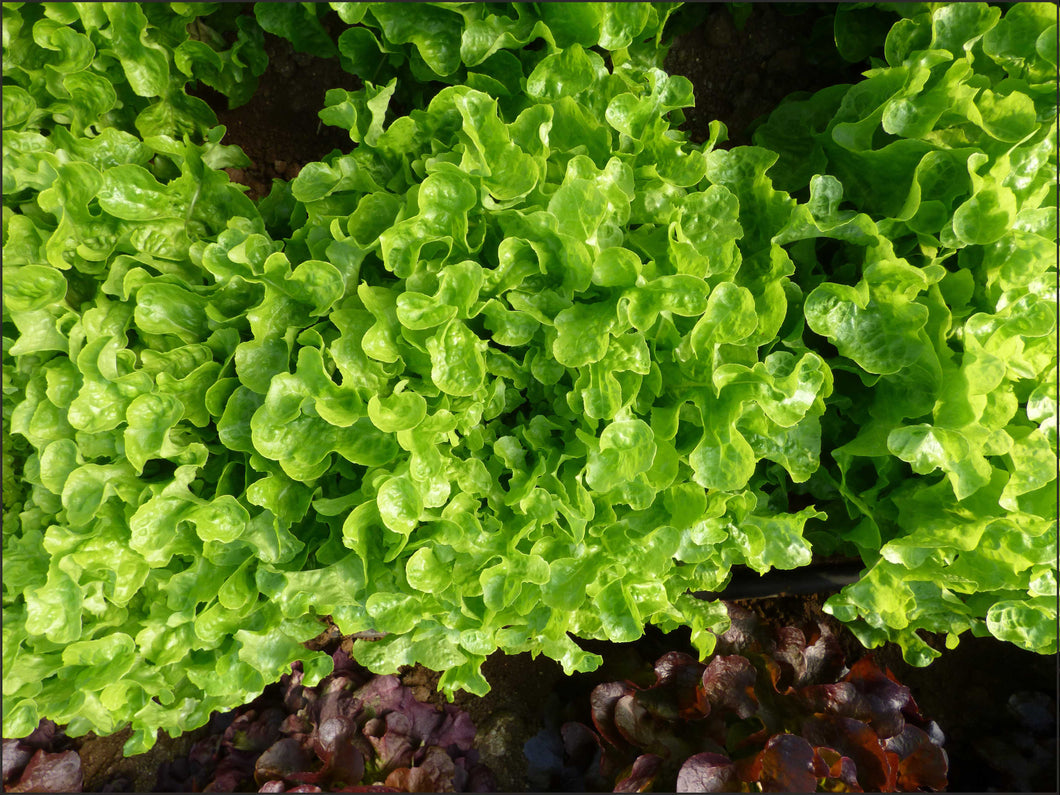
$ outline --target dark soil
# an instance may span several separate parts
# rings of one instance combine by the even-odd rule
[[[750,14],[739,28],[726,4],[691,5],[685,13],[687,31],[677,35],[664,64],[669,73],[687,76],[694,86],[696,106],[686,110],[684,128],[695,144],[707,140],[709,122],[716,119],[726,123],[729,139],[723,146],[750,144],[754,123],[775,108],[785,96],[797,91],[814,91],[832,84],[856,82],[868,64],[849,64],[836,54],[831,30],[835,7],[828,4],[752,4]],[[244,169],[228,169],[233,181],[248,186],[248,195],[255,200],[269,194],[273,179],[291,180],[305,163],[319,160],[335,149],[347,151],[353,146],[346,131],[322,124],[317,116],[328,88],[357,89],[361,81],[341,68],[337,60],[296,52],[287,40],[265,33],[269,65],[252,100],[239,108],[228,109],[226,98],[204,85],[193,92],[209,103],[226,129],[225,143],[240,145],[253,163]],[[337,17],[332,13],[323,18],[325,26],[336,24]]]
[[[950,761],[950,792],[1060,792],[1060,777],[1057,766],[1057,702],[1058,656],[1037,655],[991,637],[977,638],[965,634],[955,650],[944,650],[941,636],[930,639],[943,655],[926,668],[915,668],[905,663],[898,648],[888,643],[877,655],[912,692],[923,713],[937,722],[947,737],[946,747]]]
[[[713,119],[725,122],[730,139],[723,147],[750,144],[754,122],[771,111],[789,94],[800,91],[812,92],[831,85],[857,82],[868,64],[847,64],[836,52],[833,30],[835,6],[827,4],[750,3],[750,14],[740,27],[726,4],[703,3],[687,12],[703,17],[702,22],[690,30],[677,36],[664,64],[670,74],[685,75],[694,85],[696,106],[685,111],[686,121],[683,127],[693,142],[702,143],[709,137],[708,125]]]
[[[492,769],[500,792],[519,792],[527,790],[527,761],[522,752],[523,746],[542,726],[547,705],[546,698],[563,679],[563,671],[557,662],[545,657],[531,658],[531,654],[505,655],[497,653],[488,658],[483,666],[483,674],[491,686],[491,691],[482,698],[463,692],[457,694],[454,703],[469,714],[477,729],[476,745],[481,761]],[[436,690],[439,674],[418,665],[406,670],[401,676],[402,683],[411,689],[419,700],[437,704],[445,703],[445,697]]]
[[[159,768],[164,762],[186,755],[193,744],[206,733],[204,727],[172,738],[160,731],[157,743],[147,753],[125,758],[122,749],[132,732],[128,728],[111,735],[99,737],[92,733],[72,740],[71,747],[79,753],[82,766],[84,792],[155,792]]]
[[[292,180],[306,163],[318,161],[335,149],[347,151],[353,146],[347,131],[321,123],[317,113],[323,108],[327,90],[333,88],[356,89],[361,86],[359,79],[341,68],[337,59],[326,59],[295,51],[287,39],[265,33],[265,47],[270,63],[252,99],[238,108],[228,109],[226,97],[203,85],[194,93],[209,103],[226,129],[224,144],[238,144],[252,162],[247,168],[227,170],[233,181],[248,186],[247,196],[256,200],[269,194],[274,179]]]

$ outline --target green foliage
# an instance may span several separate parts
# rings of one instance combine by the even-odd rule
[[[802,235],[839,241],[825,258],[820,247],[792,247],[809,328],[835,345],[829,368],[854,374],[826,417],[835,446],[819,476],[845,494],[854,538],[871,556],[868,574],[826,605],[870,646],[894,639],[916,665],[937,656],[917,631],[989,633],[1042,653],[1055,653],[1056,462],[1056,278],[1057,198],[1055,66],[1043,42],[1056,37],[1055,8],[1028,2],[1006,12],[976,4],[893,6],[904,16],[885,37],[886,60],[857,85],[827,90],[781,106],[757,133],[756,142],[781,154],[770,174],[785,190],[810,190],[809,215],[834,217],[829,226],[804,224]],[[872,221],[836,209],[843,194]]]
[[[249,100],[267,63],[262,30],[220,3],[137,4],[133,3],[6,3],[3,9],[4,130],[31,131],[62,124],[76,136],[92,137],[108,127],[138,133],[142,136],[191,134],[198,141],[217,120],[206,102],[185,92],[189,80],[199,81],[228,96],[233,106]],[[230,32],[233,43],[226,42],[225,34]]]
[[[781,107],[759,133],[759,146],[721,150],[722,124],[697,148],[676,129],[693,100],[690,82],[659,70],[668,4],[427,5],[334,4],[347,28],[334,45],[365,88],[328,91],[322,122],[349,130],[353,151],[330,154],[255,206],[221,169],[244,162],[206,107],[183,92],[189,75],[243,100],[263,67],[262,27],[322,53],[330,41],[319,5],[257,6],[256,21],[210,5],[36,5],[4,4],[4,735],[24,736],[46,715],[76,735],[134,727],[129,753],[245,702],[301,659],[310,685],[329,672],[331,659],[302,645],[329,615],[343,632],[384,631],[383,641],[354,645],[357,660],[381,674],[415,661],[442,672],[443,690],[487,691],[479,666],[492,651],[546,653],[572,674],[598,665],[572,638],[634,640],[646,625],[687,626],[705,656],[728,617],[686,592],[722,589],[732,566],[797,569],[817,552],[859,548],[870,570],[829,604],[871,646],[891,637],[921,664],[932,656],[917,630],[989,632],[1041,652],[1055,651],[1055,538],[1055,301],[1056,177],[1047,20],[1035,7],[939,6],[904,14],[886,37],[887,61],[854,87],[838,86]]]

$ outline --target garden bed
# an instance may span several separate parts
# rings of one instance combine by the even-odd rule
[[[946,737],[951,791],[1049,791],[1056,786],[1056,723],[1041,716],[1056,713],[1057,656],[1035,654],[998,639],[963,636],[957,649],[947,649],[944,634],[919,633],[940,658],[922,669],[904,662],[900,646],[886,642],[872,656],[911,689],[924,715],[936,721]],[[858,81],[869,60],[850,63],[820,44],[829,40],[835,8],[824,3],[799,7],[756,4],[735,14],[726,6],[705,4],[687,16],[664,65],[670,73],[689,77],[697,99],[682,128],[696,144],[708,140],[710,121],[725,122],[729,138],[719,149],[750,144],[756,125],[788,95]],[[544,780],[523,751],[538,733],[571,720],[591,725],[590,692],[599,684],[623,679],[650,684],[653,662],[668,651],[696,654],[686,628],[666,635],[650,626],[642,639],[631,643],[583,642],[585,650],[601,655],[604,664],[596,671],[565,676],[559,664],[543,655],[492,653],[481,670],[491,689],[485,697],[459,692],[453,703],[468,713],[478,729],[475,743],[482,761],[492,769],[500,791],[541,790]],[[232,180],[247,187],[247,195],[256,201],[268,195],[274,179],[288,181],[335,149],[346,153],[354,149],[346,130],[320,123],[315,112],[323,107],[327,88],[358,89],[361,82],[339,67],[338,61],[295,51],[288,40],[266,33],[264,46],[270,61],[250,102],[229,110],[225,96],[202,85],[189,92],[207,101],[226,130],[225,143],[241,147],[251,164],[225,169]],[[821,554],[803,574],[812,585],[799,586],[797,573],[773,590],[711,593],[750,610],[771,627],[823,624],[835,633],[849,666],[867,652],[851,630],[822,609],[825,599],[856,578],[861,558]],[[157,744],[146,754],[123,759],[121,749],[131,732],[64,740],[51,750],[76,750],[80,754],[85,791],[155,791],[163,763],[182,757],[209,732],[206,726],[173,739],[160,732]],[[418,665],[400,669],[400,681],[421,701],[440,706],[448,701],[439,688],[439,674]],[[315,647],[352,649],[353,642],[332,625]],[[335,13],[324,19],[325,29],[339,25]]]
[[[941,637],[931,639],[942,654],[927,670],[905,664],[898,647],[889,643],[872,654],[914,692],[923,713],[936,721],[945,735],[951,792],[1050,792],[1056,788],[1056,724],[1043,719],[1056,711],[1057,659],[1029,653],[991,638],[965,638],[956,650],[946,650]],[[453,702],[470,715],[478,730],[476,745],[484,763],[491,767],[501,792],[544,791],[541,773],[531,773],[524,748],[533,737],[570,719],[590,724],[589,694],[601,682],[629,679],[648,684],[654,660],[670,650],[694,653],[685,632],[665,634],[650,629],[642,640],[629,644],[592,643],[590,648],[603,656],[605,662],[596,672],[565,678],[558,663],[543,656],[493,654],[482,669],[492,689],[484,698],[461,692]],[[129,731],[101,738],[77,738],[55,746],[53,750],[77,749],[83,763],[85,792],[156,792],[162,763],[185,756],[193,744],[207,734],[204,728],[174,739],[163,735],[149,753],[125,759],[120,751]],[[769,626],[800,626],[821,621],[835,631],[850,664],[867,652],[849,631],[821,609],[828,593],[744,600],[735,603],[752,611]],[[448,701],[437,689],[438,674],[417,665],[401,672],[400,679],[422,701],[440,707]]]

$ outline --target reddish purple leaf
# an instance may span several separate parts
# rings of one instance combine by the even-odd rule
[[[26,766],[34,753],[31,749],[22,745],[20,741],[15,739],[4,739],[2,746],[2,760],[3,782],[5,786]]]
[[[64,734],[63,730],[59,729],[57,725],[49,719],[42,719],[35,730],[30,734],[19,741],[24,745],[34,750],[43,750],[54,746],[55,741]]]
[[[740,790],[740,782],[735,765],[727,756],[705,752],[689,757],[682,766],[677,777],[677,792],[732,792]]]
[[[328,767],[332,779],[353,784],[359,783],[363,778],[365,770],[365,761],[362,752],[353,746],[349,739],[343,739],[339,744]]]
[[[412,768],[404,767],[392,771],[386,778],[386,785],[408,792],[445,792],[458,791],[454,786],[456,776],[456,768],[450,756],[437,747],[431,747],[426,752],[423,763]]]
[[[326,691],[322,691],[309,711],[313,720],[319,724],[331,719],[340,717],[349,719],[353,719],[360,711],[360,703],[358,699],[350,697],[349,692],[339,688]]]
[[[381,737],[368,737],[378,755],[381,770],[387,772],[412,765],[414,748],[410,734],[412,723],[408,716],[399,712],[388,712],[385,717],[386,730]]]
[[[304,714],[297,713],[293,713],[287,715],[279,728],[280,733],[287,736],[298,734],[310,734],[313,728],[312,724]]]
[[[622,696],[614,705],[614,724],[624,739],[632,744],[642,747],[649,747],[656,744],[657,740],[654,735],[652,722],[650,713],[637,700],[634,694]]]
[[[417,700],[409,689],[402,687],[402,696],[394,711],[403,715],[408,719],[409,725],[407,733],[412,740],[414,745],[441,745],[437,741],[437,737],[445,721],[445,713],[431,705]]]
[[[779,734],[770,739],[763,750],[758,755],[752,769],[762,787],[762,791],[773,792],[815,792],[817,787],[814,762],[815,754],[812,746],[803,738],[792,734]]]
[[[662,758],[650,753],[638,756],[629,770],[615,785],[613,792],[642,792],[649,791],[662,764]]]
[[[806,711],[814,713],[828,713],[862,720],[866,720],[873,714],[870,704],[853,683],[847,682],[841,682],[834,684],[807,685],[797,692],[796,698]]]
[[[759,620],[753,612],[730,602],[724,602],[730,619],[730,628],[719,636],[716,650],[716,654],[731,654],[738,653],[757,644],[757,637],[759,633]]]
[[[253,777],[255,754],[251,752],[235,751],[224,758],[215,766],[213,779],[203,788],[203,792],[232,792],[240,789],[243,784]]]
[[[908,688],[898,683],[890,673],[879,668],[870,654],[857,661],[843,680],[854,684],[866,700],[871,711],[871,716],[868,721],[882,740],[900,734],[906,724],[902,712],[912,701],[911,694]]]
[[[287,778],[294,774],[306,772],[311,762],[310,756],[298,741],[292,738],[285,738],[278,741],[268,748],[257,760],[254,773],[255,779],[260,784],[270,780]]]
[[[76,751],[67,751],[59,753],[49,753],[39,749],[31,758],[18,781],[4,789],[9,792],[81,792],[83,783],[80,757]]]
[[[281,679],[281,684],[284,689],[284,704],[289,713],[293,713],[307,706],[305,694],[314,691],[303,688],[302,683],[304,674],[300,666],[289,674],[285,674]]]
[[[702,681],[703,673],[707,667],[689,655],[676,652],[671,652],[660,657],[655,664],[655,685],[637,692],[637,701],[656,717],[671,721],[703,718],[705,714],[697,689]]]
[[[562,725],[561,732],[565,754],[570,764],[580,770],[586,770],[595,762],[604,751],[596,734],[583,724],[575,722],[567,722]]]
[[[858,792],[863,791],[858,783],[856,766],[851,759],[828,747],[817,747],[815,751],[815,764],[818,768],[815,772],[819,773],[821,778],[827,778],[823,785],[823,790],[841,792],[845,791]]]
[[[632,694],[635,688],[624,682],[611,682],[595,686],[590,696],[590,700],[593,722],[596,728],[605,739],[616,747],[623,748],[628,744],[615,727],[614,722],[614,716],[615,706],[620,698]]]
[[[737,655],[715,656],[705,670],[702,676],[703,694],[710,705],[712,712],[730,710],[742,719],[750,717],[758,711],[758,701],[754,690],[757,674],[754,667],[745,657]]]
[[[855,719],[827,715],[806,718],[802,726],[802,736],[815,746],[826,746],[851,759],[856,766],[859,784],[867,791],[895,791],[897,771],[877,735],[869,725]]]
[[[336,717],[327,719],[317,728],[313,742],[313,747],[317,754],[323,761],[328,762],[340,743],[348,738],[352,732],[353,727],[348,720]]]
[[[706,665],[690,655],[678,652],[667,652],[655,662],[654,668],[658,685],[673,685],[681,689],[696,689]]]
[[[457,791],[461,788],[457,786],[459,778],[457,769],[451,757],[441,748],[437,746],[431,746],[426,751],[422,762],[414,770],[419,780],[415,782],[416,787],[410,787],[408,791],[428,792]]]
[[[369,716],[382,716],[398,708],[404,695],[405,690],[396,676],[386,675],[374,678],[354,692],[354,696],[361,702],[359,709],[365,712]]]
[[[885,748],[899,757],[897,787],[902,791],[944,790],[947,785],[948,761],[945,751],[933,742],[927,733],[914,726],[906,725],[902,733],[885,741]]]
[[[803,633],[799,628],[789,626],[778,629],[776,633],[776,646],[772,656],[780,666],[780,677],[773,682],[778,693],[784,693],[790,688],[799,686],[805,682],[806,666],[804,655],[806,644],[806,639]]]
[[[838,639],[831,629],[826,625],[818,623],[816,635],[804,650],[803,655],[805,662],[805,672],[804,681],[795,685],[798,686],[815,683],[830,683],[839,678],[845,665],[845,658]]]
[[[280,727],[285,716],[282,710],[272,706],[260,713],[256,709],[251,709],[236,718],[224,732],[224,739],[232,748],[261,753],[280,738]]]
[[[451,705],[446,705],[442,719],[437,723],[433,732],[422,740],[426,743],[443,748],[456,748],[464,752],[472,750],[476,733],[476,728],[469,714]]]

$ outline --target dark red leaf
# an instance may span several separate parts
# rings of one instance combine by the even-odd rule
[[[690,712],[694,716],[700,716],[696,703],[696,692],[694,688],[683,693],[674,685],[659,685],[639,691],[635,694],[637,702],[656,717],[671,721],[680,719],[683,712]]]
[[[372,718],[366,721],[362,729],[362,734],[368,738],[377,737],[382,737],[386,730],[386,722],[384,718]]]
[[[38,749],[26,766],[21,776],[15,784],[6,788],[7,792],[81,792],[83,783],[80,757],[76,751],[67,751],[59,753],[49,753]]]
[[[897,785],[901,791],[944,790],[947,785],[948,761],[945,751],[933,742],[927,733],[916,727],[907,725],[901,734],[888,739],[885,744],[885,748],[899,757]]]
[[[653,713],[669,719],[697,719],[705,716],[701,701],[698,697],[698,688],[706,666],[689,655],[677,652],[670,652],[659,659],[654,666],[657,682],[655,686],[643,692],[642,701]]]
[[[677,792],[735,792],[741,789],[736,767],[728,757],[718,754],[705,752],[689,757],[680,768],[677,778]]]
[[[237,717],[224,733],[225,740],[233,749],[260,752],[269,747],[280,738],[280,727],[285,716],[284,711],[276,707],[271,707],[259,713],[252,709]]]
[[[856,766],[852,760],[827,747],[817,747],[815,751],[815,772],[824,780],[821,785],[822,791],[835,792],[860,792],[864,790],[858,784]],[[823,774],[819,768],[824,768]]]
[[[340,688],[335,688],[327,691],[321,691],[318,697],[306,712],[311,720],[319,725],[333,718],[341,717],[355,722],[361,711],[361,702],[356,698],[352,698],[349,692]]]
[[[654,669],[658,684],[674,685],[680,688],[687,688],[694,689],[698,684],[706,665],[690,655],[678,652],[667,652],[655,662]]]
[[[428,792],[461,791],[463,782],[456,767],[452,758],[441,748],[437,746],[432,746],[427,749],[422,762],[414,771],[418,776],[414,786],[409,788],[409,792]]]
[[[354,696],[361,702],[360,709],[364,711],[368,717],[381,717],[398,708],[405,691],[398,678],[392,675],[377,676],[354,692]]]
[[[803,655],[805,663],[805,679],[801,684],[797,682],[796,687],[816,683],[832,683],[840,676],[845,664],[845,658],[837,637],[830,628],[823,624],[818,624],[818,631],[812,642],[804,649]]]
[[[242,788],[242,785],[252,778],[255,762],[255,752],[234,751],[223,758],[214,766],[213,779],[203,788],[203,792],[232,792]]]
[[[804,738],[790,734],[779,734],[770,739],[763,750],[758,755],[753,769],[757,776],[763,791],[774,792],[816,792],[817,780],[814,770],[814,749]]]
[[[454,792],[455,767],[451,758],[442,750],[433,746],[428,749],[422,764],[412,768],[404,767],[391,771],[385,781],[386,785],[407,792]]]
[[[730,628],[718,637],[716,653],[721,654],[731,654],[741,652],[758,644],[759,624],[757,616],[751,611],[730,602],[724,602],[730,619]]]
[[[734,711],[739,718],[747,718],[755,714],[758,708],[758,702],[754,690],[757,674],[754,667],[745,657],[737,655],[715,656],[704,671],[702,678],[702,687],[704,696],[711,706],[711,711]]]
[[[344,739],[339,744],[329,766],[329,772],[333,780],[341,781],[352,784],[359,783],[364,776],[365,768],[365,761],[362,752],[353,746],[349,739]]]
[[[441,717],[435,721],[434,727],[431,732],[422,738],[423,743],[437,746],[448,749],[454,748],[464,752],[470,751],[474,745],[476,733],[476,728],[468,713],[458,709],[452,705],[446,705],[447,709],[440,713],[435,713]]]
[[[634,694],[623,696],[616,701],[614,708],[614,724],[624,739],[637,747],[649,747],[656,744],[657,740],[654,735],[654,728],[650,713],[643,706],[639,704]]]
[[[312,744],[317,754],[325,763],[330,762],[331,757],[340,743],[348,738],[353,728],[345,718],[334,717],[326,720],[317,727]]]
[[[882,740],[900,734],[906,724],[902,712],[912,701],[909,689],[897,682],[889,671],[883,671],[876,665],[872,655],[867,655],[856,662],[843,680],[854,684],[865,698],[871,711],[871,716],[868,720]]]
[[[897,770],[891,759],[898,760],[894,754],[890,760],[876,733],[866,723],[850,718],[826,715],[816,715],[803,720],[801,735],[813,745],[832,748],[853,761],[856,767],[860,786],[867,791],[894,791],[897,779]]]
[[[870,704],[853,683],[847,682],[840,682],[835,684],[808,685],[797,691],[796,699],[808,712],[819,713],[828,713],[862,720],[866,720],[873,714]]]
[[[284,735],[303,734],[309,734],[312,730],[312,725],[304,715],[296,713],[292,713],[287,715],[279,727],[280,733]]]
[[[19,741],[24,745],[34,750],[43,750],[54,746],[55,741],[65,734],[54,722],[49,719],[42,719],[35,730],[30,734]]]
[[[401,767],[408,767],[412,765],[414,747],[410,733],[412,722],[405,714],[398,712],[389,712],[384,719],[386,730],[381,737],[368,737],[378,756],[381,771],[388,772]]]
[[[31,749],[21,744],[19,740],[13,739],[4,739],[2,746],[2,761],[3,783],[5,787],[26,765],[34,754]]]
[[[616,782],[613,792],[642,792],[649,791],[662,764],[662,758],[650,753],[638,756],[628,772]]]
[[[404,715],[408,721],[407,733],[412,741],[413,746],[430,745],[444,745],[438,740],[447,715],[432,705],[417,700],[407,688],[402,687],[402,698],[395,707],[394,712]],[[461,733],[455,732],[454,741]],[[443,744],[447,745],[453,740],[448,740]]]
[[[780,678],[774,680],[774,686],[778,693],[785,693],[789,688],[799,686],[805,682],[806,666],[804,655],[804,650],[806,646],[806,639],[802,631],[796,627],[787,626],[776,630],[776,645],[772,655],[780,667]]]
[[[590,696],[590,701],[593,723],[604,739],[620,748],[626,747],[627,743],[618,731],[614,724],[614,709],[619,699],[634,692],[634,688],[627,683],[621,682],[611,682],[599,685],[594,688]]]
[[[581,771],[588,770],[593,763],[598,761],[603,751],[598,736],[583,724],[575,722],[567,722],[561,726],[561,735],[566,758],[570,765]]]
[[[258,759],[255,766],[254,776],[259,785],[267,781],[286,778],[294,774],[307,772],[311,761],[310,757],[299,741],[293,738],[285,738],[278,741],[268,748]]]

